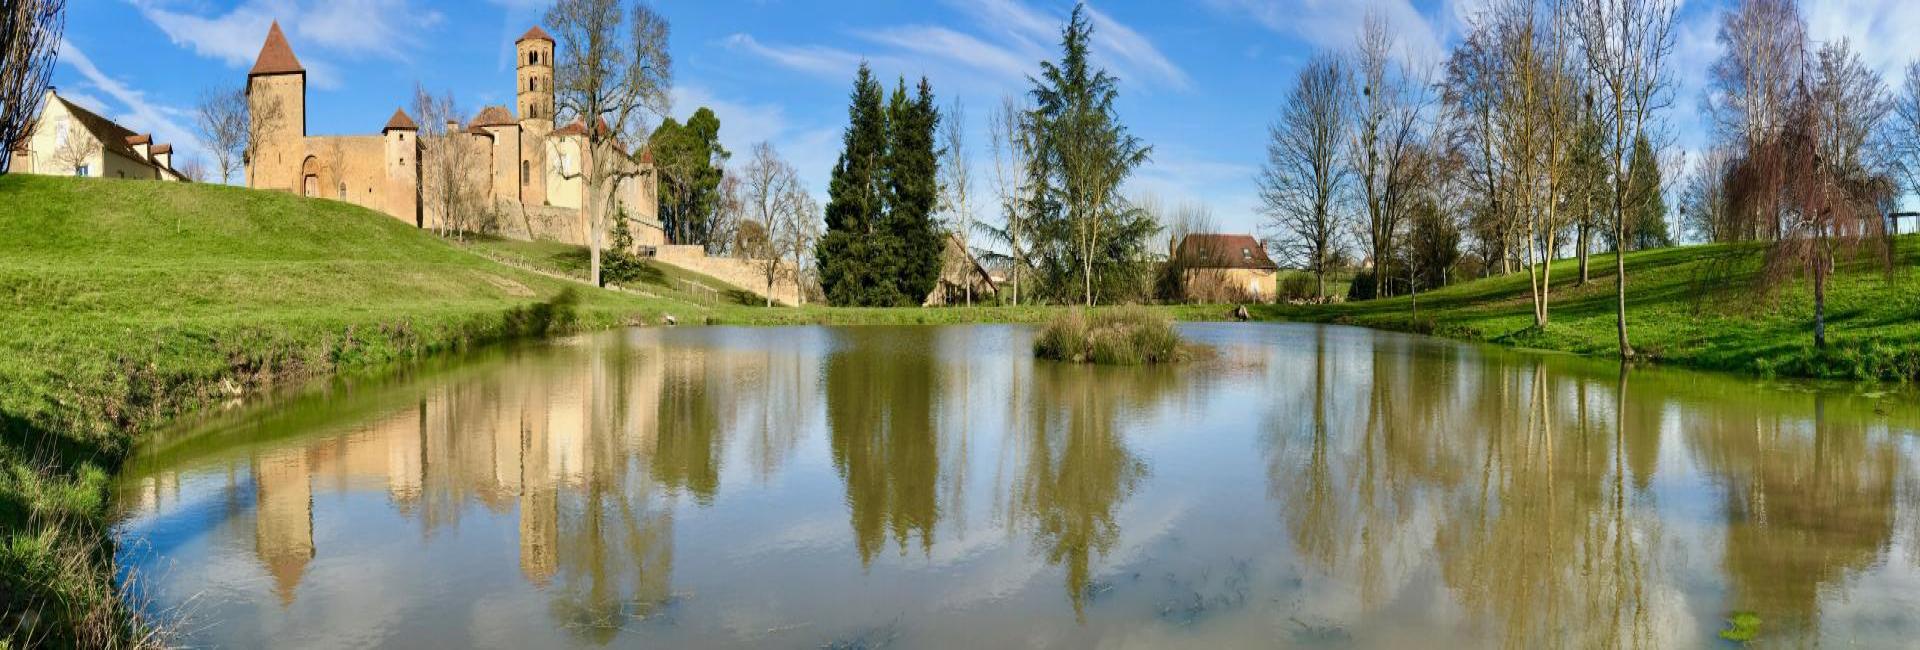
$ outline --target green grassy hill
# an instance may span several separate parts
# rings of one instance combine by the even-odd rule
[[[1804,277],[1768,295],[1755,282],[1767,250],[1762,244],[1707,245],[1656,250],[1627,254],[1629,336],[1636,352],[1660,363],[1766,375],[1907,381],[1920,378],[1920,249],[1920,236],[1904,236],[1896,239],[1893,271],[1862,261],[1845,262],[1828,288],[1828,349],[1816,350],[1812,344],[1811,286]],[[1613,255],[1593,256],[1590,281],[1579,287],[1575,260],[1554,262],[1549,325],[1535,329],[1525,272],[1458,284],[1419,296],[1417,320],[1409,297],[1322,306],[1273,305],[1253,311],[1258,318],[1345,323],[1380,328],[1428,332],[1449,337],[1601,356],[1617,355]]]
[[[351,205],[227,187],[93,179],[0,176],[0,434],[0,639],[92,645],[130,633],[111,594],[109,567],[100,552],[106,481],[136,434],[193,409],[225,402],[269,387],[557,329],[651,321],[663,312],[700,319],[707,308],[666,298],[648,298],[596,289],[505,266],[380,214]]]

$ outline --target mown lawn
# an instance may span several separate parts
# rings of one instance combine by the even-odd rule
[[[104,527],[106,483],[136,435],[187,411],[222,404],[271,387],[336,373],[365,371],[493,341],[582,328],[655,321],[664,312],[699,320],[707,308],[685,302],[604,291],[511,268],[422,233],[408,224],[351,205],[227,187],[13,175],[0,177],[0,435],[0,637],[18,645],[95,646],[126,642],[142,633],[115,596]]]
[[[1845,264],[1828,288],[1828,349],[1813,348],[1811,287],[1804,277],[1769,293],[1756,280],[1767,250],[1760,244],[1691,246],[1627,254],[1629,339],[1636,353],[1657,363],[1764,375],[1906,381],[1920,376],[1920,235],[1897,238],[1893,269],[1859,259]],[[1617,356],[1614,259],[1611,254],[1592,257],[1590,282],[1580,286],[1574,259],[1554,263],[1549,324],[1535,328],[1525,272],[1455,285],[1419,296],[1417,318],[1410,297],[1331,305],[1278,305],[1255,308],[1253,314],[1262,319],[1344,323],[1378,328],[1428,332],[1449,337],[1599,356]]]

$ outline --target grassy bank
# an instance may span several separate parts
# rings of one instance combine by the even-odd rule
[[[1764,297],[1756,282],[1766,247],[1752,244],[1696,246],[1627,254],[1629,335],[1636,352],[1660,364],[1774,376],[1901,381],[1920,379],[1920,261],[1920,236],[1899,237],[1893,272],[1863,261],[1843,265],[1828,289],[1828,349],[1813,348],[1811,290],[1805,278]],[[1574,259],[1554,263],[1550,320],[1546,328],[1535,328],[1525,272],[1458,284],[1419,296],[1417,317],[1409,297],[1331,305],[1277,305],[1255,308],[1252,315],[1259,319],[1339,323],[1598,356],[1616,356],[1614,258],[1610,254],[1592,257],[1590,282],[1580,284]],[[1209,315],[1192,307],[1188,316]]]
[[[14,644],[99,647],[130,644],[145,632],[115,594],[106,528],[106,484],[136,436],[188,411],[227,404],[271,387],[344,372],[367,371],[495,341],[654,320],[666,312],[685,320],[705,319],[708,308],[676,300],[603,291],[501,265],[387,217],[348,205],[232,188],[89,179],[6,176],[0,181],[0,361],[0,638]]]

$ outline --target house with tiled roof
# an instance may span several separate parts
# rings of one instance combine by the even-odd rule
[[[155,144],[151,134],[138,133],[60,96],[55,89],[48,89],[31,137],[24,141],[24,146],[13,151],[9,169],[13,173],[170,181],[175,182],[188,180],[172,166],[172,146],[166,143]]]
[[[1279,266],[1270,259],[1263,242],[1250,235],[1233,234],[1196,233],[1187,235],[1174,244],[1170,261],[1180,274],[1182,297],[1191,302],[1216,303],[1271,303],[1277,295]]]
[[[580,209],[587,197],[580,175],[588,133],[580,124],[557,129],[553,84],[555,39],[536,26],[516,41],[515,106],[487,105],[466,123],[431,124],[426,133],[404,110],[396,110],[377,135],[311,135],[306,132],[307,99],[305,70],[277,21],[269,29],[247,83],[248,100],[260,144],[246,164],[248,186],[353,202],[425,228],[474,220],[448,218],[440,202],[425,200],[422,157],[455,150],[473,166],[471,177],[484,180],[485,202],[507,218],[500,220],[506,235],[583,244],[592,238]],[[619,166],[626,173],[613,195],[641,246],[665,244],[664,229],[657,218],[657,182],[649,155],[633,160],[623,155],[600,164]],[[422,138],[444,138],[445,148],[423,148]],[[602,134],[615,131],[601,121]]]

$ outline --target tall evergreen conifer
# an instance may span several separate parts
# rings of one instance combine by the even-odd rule
[[[884,190],[883,164],[886,157],[887,131],[881,85],[874,79],[868,66],[863,63],[858,71],[850,101],[849,124],[843,137],[844,148],[833,169],[825,214],[827,230],[817,246],[816,258],[821,286],[830,303],[841,306],[895,304],[898,293],[893,271],[886,263],[892,256],[882,254],[886,247],[883,241]]]
[[[939,195],[937,154],[935,140],[939,118],[930,84],[923,76],[910,99],[902,79],[896,90],[889,108],[888,130],[889,144],[886,166],[888,185],[887,221],[898,295],[897,304],[920,305],[938,283],[943,248],[934,214]]]

